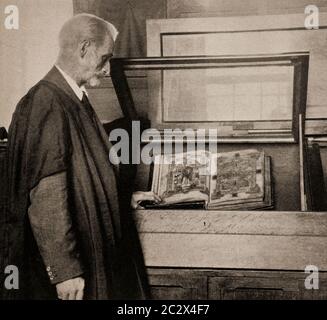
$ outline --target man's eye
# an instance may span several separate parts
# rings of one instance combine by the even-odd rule
[[[104,56],[102,59],[103,64],[104,63],[108,61],[109,61],[110,57],[111,56]]]

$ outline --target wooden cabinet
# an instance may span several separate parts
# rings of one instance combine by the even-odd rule
[[[326,248],[327,238],[327,212],[319,212],[233,212],[194,210],[138,210],[134,214],[140,238],[151,287],[154,299],[215,299],[219,300],[242,299],[261,299],[265,300],[278,299],[292,300],[309,299],[327,299],[327,252]],[[318,290],[309,290],[305,288],[305,279],[310,275],[304,271],[309,264],[318,267]]]
[[[306,274],[300,272],[296,273],[277,271],[266,272],[244,271],[240,272],[236,270],[229,275],[214,277],[210,277],[208,287],[209,295],[209,299],[227,300],[283,300],[314,299],[326,297],[327,292],[327,288],[318,290],[309,290],[304,288],[305,278]]]
[[[196,300],[200,299],[223,300],[298,300],[327,299],[327,272],[319,273],[319,289],[305,289],[305,278],[309,275],[303,272],[275,271],[241,270],[217,270],[195,269],[157,269],[149,268],[148,272],[153,299],[168,299],[179,300],[183,299]]]
[[[167,270],[153,269],[149,269],[149,278],[151,290],[152,299],[182,300],[192,300],[207,299],[207,280],[206,276],[194,274],[190,271]]]
[[[237,59],[241,55],[255,58],[294,52],[308,53],[310,68],[300,74],[302,85],[294,81],[293,117],[301,108],[300,117],[289,118],[294,130],[295,143],[279,143],[277,123],[273,121],[270,129],[264,122],[261,127],[246,128],[240,118],[230,125],[232,129],[246,130],[249,135],[254,134],[256,139],[247,136],[244,141],[218,139],[218,148],[222,152],[251,147],[262,149],[272,157],[275,194],[275,211],[163,210],[141,210],[134,212],[154,298],[198,298],[194,292],[206,292],[200,295],[212,299],[327,299],[327,213],[324,204],[320,207],[320,200],[326,199],[324,187],[314,191],[321,183],[316,183],[317,171],[312,164],[320,167],[318,176],[322,178],[320,156],[314,157],[315,148],[306,142],[308,136],[326,134],[326,123],[319,121],[327,116],[325,90],[320,89],[326,82],[326,55],[320,54],[326,50],[321,44],[326,37],[326,27],[313,32],[303,27],[303,13],[291,15],[266,15],[235,17],[225,17],[226,9],[223,18],[204,18],[152,20],[147,21],[147,57],[159,57],[141,61],[151,66],[151,78],[159,60],[163,65],[154,81],[148,81],[148,100],[145,105],[138,103],[132,104],[138,114],[147,115],[153,128],[190,128],[193,121],[186,121],[189,115],[183,108],[183,103],[176,102],[175,109],[185,116],[176,123],[166,116],[165,101],[171,101],[173,89],[168,92],[166,100],[164,87],[165,69],[173,60],[175,69],[180,67],[179,62],[190,63],[190,59],[219,57]],[[217,1],[206,1],[207,7],[200,0],[175,2],[168,0],[168,17],[173,11],[177,17],[192,16],[214,6],[221,11]],[[307,275],[303,270],[309,265],[315,265],[319,270],[319,290],[307,290],[304,285]],[[139,165],[137,185],[145,187],[150,174],[145,165]],[[270,140],[261,145],[257,135],[267,129],[271,130]],[[270,2],[264,1],[258,11],[278,13]],[[302,0],[285,5],[294,12],[299,12]],[[126,62],[126,71],[130,72],[140,61],[131,60]],[[327,14],[320,12],[320,26],[327,25]],[[183,77],[181,86],[175,85],[179,92],[189,85]],[[192,128],[210,128],[199,121]],[[200,78],[195,71],[190,83]],[[233,5],[240,1],[231,1],[231,13],[235,13]],[[204,113],[203,108],[194,109]],[[306,136],[302,133],[306,126]],[[201,92],[210,92],[210,88]]]
[[[326,197],[322,182],[317,184],[317,178],[323,178],[319,150],[307,143],[303,133],[303,122],[306,110],[307,62],[298,60],[293,64],[298,66],[300,82],[294,80],[294,111],[287,121],[292,136],[293,142],[288,143],[285,135],[280,137],[274,130],[277,126],[276,121],[268,122],[247,124],[239,119],[226,125],[227,121],[210,122],[202,121],[183,121],[186,116],[176,122],[166,120],[165,102],[172,98],[163,99],[165,92],[164,79],[173,69],[192,70],[204,67],[207,73],[219,60],[224,63],[230,58],[214,57],[175,57],[177,48],[181,47],[180,55],[185,54],[189,47],[199,49],[198,45],[188,46],[188,38],[204,40],[203,35],[208,31],[208,44],[213,31],[217,31],[216,43],[218,48],[220,34],[214,20],[209,30],[193,30],[188,21],[153,21],[148,23],[149,39],[148,54],[155,56],[161,54],[168,57],[133,59],[115,59],[112,68],[112,79],[124,114],[140,114],[148,116],[152,127],[159,130],[173,128],[194,128],[214,126],[220,128],[225,125],[235,131],[235,135],[224,128],[217,142],[220,152],[226,152],[249,148],[249,144],[271,156],[275,195],[275,211],[165,210],[139,210],[135,215],[149,277],[153,299],[216,299],[220,300],[235,299],[327,299],[326,273],[327,269],[327,223],[327,212],[323,212],[326,204],[320,202]],[[126,75],[140,70],[148,72],[148,94],[149,102],[144,106],[127,83],[132,83]],[[303,271],[308,264],[320,268],[320,290],[308,290],[303,286],[307,275]],[[141,164],[138,168],[137,185],[146,189],[148,179],[151,175],[149,165]],[[176,38],[170,46],[168,37],[174,37],[177,33],[184,40],[185,48]],[[310,67],[319,65],[319,60],[313,59],[310,52]],[[315,86],[309,86],[309,96],[315,91]],[[234,40],[235,48],[230,48],[229,55],[240,43]],[[179,88],[179,92],[188,85],[184,83]],[[239,139],[245,130],[244,140]],[[203,21],[204,29],[209,21]],[[232,58],[234,67],[237,58]],[[319,192],[314,190],[320,185]],[[300,22],[298,16],[295,23]],[[244,46],[244,54],[248,48]]]

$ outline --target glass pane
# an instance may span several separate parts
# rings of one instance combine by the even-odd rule
[[[232,67],[168,70],[163,70],[163,122],[193,122],[198,121],[202,122],[221,121],[254,121],[277,120],[291,120],[293,107],[293,87],[294,67],[287,65],[276,65],[272,66],[246,66]]]

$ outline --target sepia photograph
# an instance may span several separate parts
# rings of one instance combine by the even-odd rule
[[[113,308],[113,316],[192,315],[195,320],[214,312],[213,301],[327,300],[327,0],[0,0],[0,301],[43,300],[92,300],[125,301]],[[161,301],[160,308],[152,304]]]

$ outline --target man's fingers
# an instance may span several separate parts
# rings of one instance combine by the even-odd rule
[[[146,193],[145,194],[147,198],[146,200],[150,200],[158,202],[161,202],[162,200],[157,194],[152,191]]]
[[[58,298],[61,300],[68,300],[69,298],[69,294],[64,292],[60,292],[59,294],[58,292]]]
[[[76,300],[83,300],[84,292],[84,291],[82,288],[80,291],[79,289],[76,296]]]
[[[162,199],[157,194],[152,191],[145,191],[147,192],[141,191],[137,191],[133,193],[133,194],[136,200],[155,200],[162,201]]]
[[[70,279],[57,284],[56,286],[58,297],[59,299],[64,300],[76,300],[77,298],[82,299],[83,297],[83,292],[85,283],[83,278],[79,277],[75,277],[77,278]],[[82,293],[79,292],[82,291]]]
[[[79,284],[76,296],[76,300],[83,300],[84,292],[85,283],[84,279],[81,279],[81,280]]]
[[[76,300],[77,291],[74,291],[70,292],[68,296],[68,300]]]
[[[162,200],[158,195],[154,194],[152,194],[149,199],[150,200],[157,202],[157,203],[162,201]]]
[[[162,200],[157,194],[154,194],[155,200],[159,202],[163,201]]]
[[[83,296],[83,290],[73,290],[69,292],[62,292],[58,294],[58,298],[62,300],[82,300]],[[82,298],[78,299],[81,295]]]

